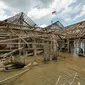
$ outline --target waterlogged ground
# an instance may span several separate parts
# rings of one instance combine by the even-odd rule
[[[56,85],[57,79],[58,81],[59,76],[61,77],[58,83],[58,85],[70,85],[71,81],[73,84],[71,85],[78,85],[78,83],[79,81],[81,85],[85,85],[85,58],[83,57],[74,57],[70,54],[63,53],[61,54],[64,58],[65,59],[61,58],[56,62],[57,61],[52,61],[47,64],[39,63],[41,62],[43,58],[41,57],[30,57],[26,59],[26,63],[29,62],[33,62],[34,60],[38,61],[39,65],[32,68],[31,70],[16,78],[14,78],[1,84],[2,85]],[[22,70],[22,69],[20,70],[16,70],[5,72],[0,72],[0,80],[4,79],[8,77],[16,74],[17,73],[21,72]],[[76,76],[74,75],[77,74]]]

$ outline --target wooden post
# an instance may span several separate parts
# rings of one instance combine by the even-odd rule
[[[12,55],[11,53],[10,58],[11,63],[13,61],[12,58],[13,60]],[[9,44],[10,46],[10,52],[12,49],[12,44]],[[12,36],[8,35],[10,36],[10,39],[12,39]],[[10,42],[12,43],[12,41]]]
[[[19,42],[18,47],[18,49],[21,48],[21,43],[20,45],[21,39],[19,39],[18,44]],[[21,50],[19,50],[19,58],[21,55]]]
[[[52,60],[53,50],[53,46],[52,37],[51,39],[50,50],[50,60]]]
[[[51,38],[51,54],[53,49],[53,47],[52,49],[53,43]]]
[[[79,46],[79,55],[80,53],[80,44],[81,46],[80,37],[79,39],[78,46],[79,44],[78,48]]]
[[[33,48],[34,50],[34,56],[37,56],[36,44],[35,45],[36,42],[34,38]]]
[[[70,53],[70,43],[69,39],[67,40],[68,44],[68,53]]]
[[[49,46],[48,42],[44,44],[44,60],[46,64],[48,60],[49,62],[50,58],[50,54],[49,49],[50,51]]]
[[[23,62],[25,65],[25,61],[26,51],[25,44],[23,44],[23,49],[24,47],[23,52]]]
[[[23,48],[23,55],[26,55],[26,53],[25,42],[23,45],[24,50]]]
[[[57,45],[57,42],[54,34],[53,37],[53,51],[56,52],[57,48],[56,43]]]

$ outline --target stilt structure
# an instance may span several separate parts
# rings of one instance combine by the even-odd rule
[[[85,21],[69,26],[65,27],[58,21],[53,23],[50,25],[44,28],[41,28],[25,14],[22,12],[14,16],[3,21],[0,21],[0,57],[3,61],[3,58],[8,58],[5,60],[9,59],[8,60],[12,61],[14,55],[15,59],[16,58],[23,56],[31,55],[38,56],[36,55],[44,52],[45,52],[47,48],[49,48],[48,55],[47,54],[48,53],[45,53],[46,55],[44,56],[47,56],[49,55],[49,57],[55,54],[58,50],[59,52],[64,50],[64,52],[72,52],[74,51],[71,51],[75,49],[74,42],[78,42],[79,40],[79,47],[78,45],[79,51],[81,48],[83,49],[82,47],[81,47],[81,43],[85,41],[84,37],[85,35]],[[84,50],[84,54],[85,52],[85,47]],[[15,57],[16,56],[18,57]]]
[[[3,21],[0,21],[0,48],[1,46],[0,51],[0,57],[3,61],[3,58],[6,58],[6,62],[8,58],[12,63],[13,59],[18,60],[18,57],[19,58],[23,56],[23,57],[28,55],[32,55],[37,56],[37,54],[38,54],[48,51],[46,55],[44,55],[49,57],[52,50],[55,54],[57,47],[57,39],[60,39],[61,38],[61,34],[59,34],[53,31],[57,30],[53,28],[55,27],[51,27],[51,29],[45,28],[42,29],[38,27],[38,25],[28,17],[27,16],[27,15],[22,12],[14,16]],[[62,27],[57,24],[60,22],[57,22],[52,24],[56,25],[54,24],[56,24],[57,28]],[[17,59],[15,59],[16,57]]]

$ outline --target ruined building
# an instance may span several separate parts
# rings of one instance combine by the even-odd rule
[[[84,55],[85,51],[85,42],[84,38],[85,34],[85,21],[81,22],[78,23],[70,26],[64,27],[59,21],[55,22],[54,22],[50,25],[44,28],[41,28],[25,14],[22,12],[14,16],[3,21],[0,21],[0,57],[1,59],[4,58],[8,59],[11,63],[12,59],[17,58],[18,61],[18,57],[25,56],[33,55],[35,56],[39,54],[43,54],[43,53],[49,57],[51,55],[56,52],[63,52],[76,53],[78,55]]]

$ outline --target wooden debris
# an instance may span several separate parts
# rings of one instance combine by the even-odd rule
[[[81,85],[79,81],[78,84],[79,85]]]
[[[76,78],[77,74],[77,72],[76,72],[74,77],[69,85],[72,85]]]
[[[37,62],[33,62],[34,67],[35,66],[39,64]]]
[[[55,85],[59,85],[58,84],[61,78],[61,76],[59,76],[57,80]]]
[[[0,81],[0,84],[5,82],[6,81],[7,81],[13,78],[21,75],[27,72],[31,69],[31,67],[17,74],[12,76]]]

